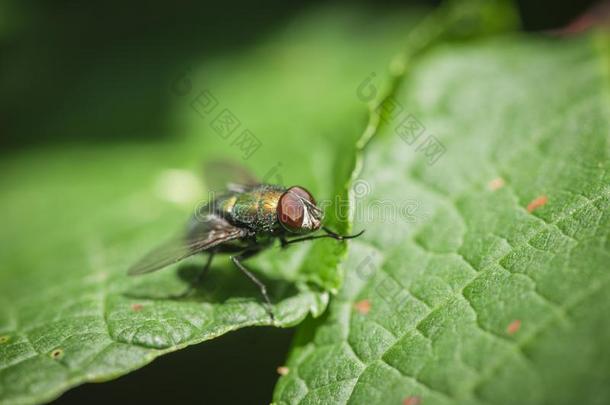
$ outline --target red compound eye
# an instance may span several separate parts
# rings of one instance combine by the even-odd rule
[[[298,231],[303,223],[305,211],[304,203],[303,202],[296,193],[292,193],[290,189],[280,197],[278,208],[278,216],[281,223],[283,225],[290,231]]]
[[[315,201],[310,193],[302,187],[295,186],[288,189],[280,198],[277,210],[278,219],[284,228],[290,232],[303,234],[317,230],[320,226],[321,212],[316,206]]]
[[[313,197],[307,190],[303,188],[298,186],[293,186],[295,187],[291,187],[288,191],[296,194],[302,198],[303,198],[315,206],[316,205],[315,201]]]

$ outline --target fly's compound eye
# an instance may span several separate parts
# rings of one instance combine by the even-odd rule
[[[320,222],[322,214],[315,202],[312,196],[308,191],[301,187],[295,186],[287,190],[280,199],[278,206],[278,217],[280,222],[284,228],[291,232],[298,233],[304,233],[316,230],[321,226]]]
[[[304,204],[299,195],[288,190],[280,198],[278,206],[278,217],[280,222],[288,231],[295,232],[299,232],[303,223],[305,215],[305,209]]]
[[[298,186],[294,186],[289,189],[288,192],[293,193],[312,204],[313,206],[317,205],[312,195],[307,190],[303,188]]]

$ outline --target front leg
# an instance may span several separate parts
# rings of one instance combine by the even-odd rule
[[[341,241],[344,240],[356,238],[360,236],[364,233],[364,230],[356,234],[350,235],[342,235],[335,232],[328,228],[324,227],[322,228],[326,233],[322,235],[313,235],[291,239],[293,240],[280,239],[282,243],[282,248],[289,244],[312,240],[324,238],[330,238]]]
[[[284,235],[279,237],[281,244],[281,248],[284,249],[288,246],[289,242]]]

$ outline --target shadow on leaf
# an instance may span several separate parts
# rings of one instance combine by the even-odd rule
[[[151,280],[144,280],[133,286],[123,293],[123,297],[135,299],[164,300],[180,302],[194,302],[223,303],[230,299],[250,299],[263,302],[259,287],[238,269],[228,264],[212,265],[208,273],[202,279],[200,283],[194,284],[199,274],[202,270],[202,266],[191,263],[179,265],[178,270],[174,270],[170,280],[166,277],[151,277]],[[298,291],[292,282],[277,279],[273,279],[256,272],[256,277],[264,284],[273,303],[277,303],[283,299],[296,295]],[[182,294],[193,286],[187,295]],[[176,282],[178,278],[181,282]],[[180,288],[175,287],[179,284]]]

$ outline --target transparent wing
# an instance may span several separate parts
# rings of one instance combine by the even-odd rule
[[[228,190],[235,192],[243,192],[254,186],[260,184],[259,180],[245,168],[233,162],[220,160],[208,162],[204,165],[204,178],[209,191],[216,192],[220,192]]]
[[[197,221],[186,236],[181,236],[170,239],[150,252],[128,269],[128,275],[138,275],[153,272],[200,252],[207,250],[222,243],[240,238],[245,236],[246,231],[242,229],[235,227],[222,218],[215,216],[210,216],[202,220]]]

